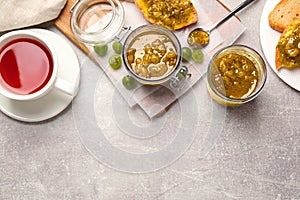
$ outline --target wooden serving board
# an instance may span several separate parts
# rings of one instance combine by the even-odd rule
[[[71,18],[71,13],[70,11],[72,7],[77,1],[78,0],[67,0],[66,4],[64,8],[58,17],[54,22],[54,23],[59,30],[63,33],[76,45],[85,53],[88,55],[89,55],[89,51],[87,47],[82,43],[76,39],[71,30],[70,20]]]

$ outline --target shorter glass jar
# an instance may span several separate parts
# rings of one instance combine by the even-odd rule
[[[125,16],[124,9],[121,2],[117,0],[78,0],[72,8],[71,11],[72,14],[71,19],[71,29],[75,37],[80,41],[86,44],[105,44],[110,42],[115,39],[119,35],[122,30],[124,23]]]
[[[181,46],[179,41],[175,34],[163,27],[155,25],[145,25],[139,27],[131,32],[126,39],[124,44],[123,53],[123,60],[127,71],[131,75],[139,82],[145,85],[160,85],[166,82],[171,81],[171,87],[176,88],[185,77],[188,73],[187,72],[187,68],[183,66],[180,66],[181,60]],[[167,71],[164,71],[163,75],[158,75],[161,69],[155,68],[155,67],[160,65],[164,67],[168,66]],[[141,64],[142,65],[140,69],[137,69],[140,71],[145,70],[142,72],[137,72],[136,67]],[[182,74],[183,79],[178,78],[178,73]],[[153,57],[154,61],[150,58],[145,58],[148,56],[146,54]],[[141,75],[144,71],[145,75]],[[159,56],[156,59],[155,56]],[[151,75],[155,74],[155,76]]]
[[[213,56],[209,64],[207,74],[207,85],[208,91],[210,95],[217,103],[228,106],[236,106],[244,104],[252,100],[258,96],[262,90],[266,82],[267,74],[266,66],[265,62],[258,52],[249,47],[242,45],[233,45],[221,49]]]

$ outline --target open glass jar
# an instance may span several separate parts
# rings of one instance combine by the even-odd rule
[[[163,27],[155,25],[145,25],[139,27],[131,32],[125,40],[123,51],[123,59],[127,72],[139,82],[145,85],[160,85],[169,81],[172,88],[177,88],[180,83],[187,75],[187,68],[183,66],[180,66],[181,62],[181,46],[179,41],[175,34]]]
[[[125,17],[124,9],[120,1],[116,0],[78,0],[71,10],[72,15],[71,18],[71,29],[77,39],[82,42],[86,44],[105,44],[110,42],[118,37],[124,25],[124,21]]]
[[[263,59],[258,52],[249,47],[242,45],[232,45],[219,50],[212,58],[209,64],[207,74],[207,85],[208,91],[211,97],[218,103],[223,105],[232,106],[236,106],[244,104],[252,100],[258,96],[262,90],[265,84],[267,78],[267,74],[266,65]]]

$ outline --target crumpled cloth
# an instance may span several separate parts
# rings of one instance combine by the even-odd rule
[[[55,19],[59,15],[61,11],[64,7],[67,1],[68,0],[0,0],[0,32],[5,31],[26,27],[39,24]]]

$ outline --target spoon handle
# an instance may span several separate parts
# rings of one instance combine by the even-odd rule
[[[233,16],[238,12],[254,1],[256,0],[247,0],[243,2],[239,5],[233,10],[229,13],[223,18],[219,21],[213,25],[212,26],[209,31],[209,32],[216,28],[220,25],[222,24]]]

